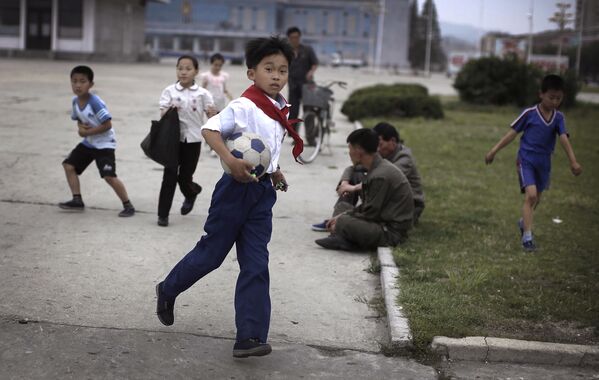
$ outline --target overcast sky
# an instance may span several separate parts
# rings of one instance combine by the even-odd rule
[[[434,0],[438,13],[440,21],[463,24],[494,31],[503,31],[515,34],[525,33],[529,31],[528,14],[530,10],[531,0]],[[556,24],[547,21],[557,9],[556,4],[557,0],[532,0],[533,8],[533,32],[541,31],[556,28]],[[562,2],[572,4],[570,12],[575,14],[575,0],[558,0]],[[425,0],[417,0],[421,7]]]

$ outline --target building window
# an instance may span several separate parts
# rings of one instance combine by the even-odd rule
[[[20,16],[20,0],[3,0],[0,4],[0,35],[7,36],[19,36]]]
[[[229,21],[231,25],[235,28],[237,28],[239,25],[239,14],[240,12],[238,8],[234,7],[231,10],[229,17]]]
[[[205,37],[201,37],[200,40],[200,50],[204,52],[212,52],[214,49],[214,40],[213,38]]]
[[[249,30],[252,28],[253,20],[253,12],[252,8],[248,7],[246,7],[245,9],[244,7],[243,15],[242,26],[244,30]]]
[[[327,33],[331,35],[337,34],[336,33],[336,16],[333,12],[333,14],[329,14],[327,20]]]
[[[306,30],[306,34],[316,34],[316,27],[317,29],[316,22],[316,16],[314,13],[310,13],[307,17]]]
[[[189,52],[193,51],[193,36],[181,36],[180,39],[180,43],[179,50],[184,51],[189,51]]]
[[[348,35],[353,36],[356,34],[357,26],[357,20],[355,15],[351,15],[346,18],[346,30]]]
[[[257,30],[262,31],[266,31],[267,29],[267,10],[265,9],[259,9],[257,12],[257,20],[256,22],[257,26]]]
[[[234,52],[235,48],[234,40],[231,38],[221,38],[220,41],[220,48],[221,52]]]
[[[169,36],[161,36],[159,39],[159,49],[165,51],[172,50],[173,48],[173,37]]]
[[[58,13],[58,38],[75,39],[81,39],[83,36],[83,9],[82,0],[59,0]]]

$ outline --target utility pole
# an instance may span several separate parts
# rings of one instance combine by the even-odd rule
[[[560,65],[563,39],[563,32],[565,29],[566,25],[573,21],[573,14],[567,12],[567,9],[571,7],[571,4],[558,2],[556,5],[558,9],[550,19],[549,17],[549,21],[556,23],[558,27],[559,31],[558,37],[559,39],[556,67],[557,71],[561,71],[559,65]]]
[[[580,19],[578,27],[578,42],[576,60],[576,64],[575,69],[577,77],[580,75],[580,71],[581,53],[583,42],[583,32],[584,22],[585,4],[585,0],[581,0],[580,9],[580,16],[579,14]]]
[[[478,58],[481,58],[483,54],[483,50],[482,41],[484,25],[483,26],[484,8],[484,0],[480,0],[479,17],[479,27],[478,48]]]
[[[528,15],[529,23],[528,43],[527,44],[527,63],[530,64],[531,62],[533,50],[532,51],[533,43],[533,27],[534,5],[534,0],[530,0],[530,7]]]
[[[431,59],[432,37],[432,18],[433,0],[429,0],[429,6],[427,20],[427,32],[425,62],[425,76],[428,77],[430,76],[430,63]]]
[[[383,39],[384,28],[385,8],[386,4],[385,3],[386,0],[380,0],[379,7],[379,18],[377,36],[377,41],[375,61],[375,67],[377,71],[381,68],[382,51]]]

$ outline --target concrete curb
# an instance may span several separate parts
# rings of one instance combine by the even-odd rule
[[[554,343],[487,337],[450,338],[441,336],[437,336],[432,340],[431,347],[434,352],[452,360],[458,360],[536,364],[544,364],[566,366],[599,367],[599,346],[592,346]]]
[[[386,247],[379,247],[377,250],[379,260],[381,267],[381,284],[386,308],[389,327],[391,344],[395,347],[400,348],[412,347],[412,335],[409,327],[408,320],[403,314],[400,306],[397,306],[396,301],[399,294],[399,289],[396,285],[399,271],[395,263],[390,249]]]

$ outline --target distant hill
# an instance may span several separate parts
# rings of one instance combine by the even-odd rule
[[[462,40],[477,46],[479,40],[486,32],[486,30],[482,29],[472,26],[464,24],[460,24],[440,21],[439,24],[440,24],[441,34],[443,38],[448,37],[452,37],[456,39]]]

